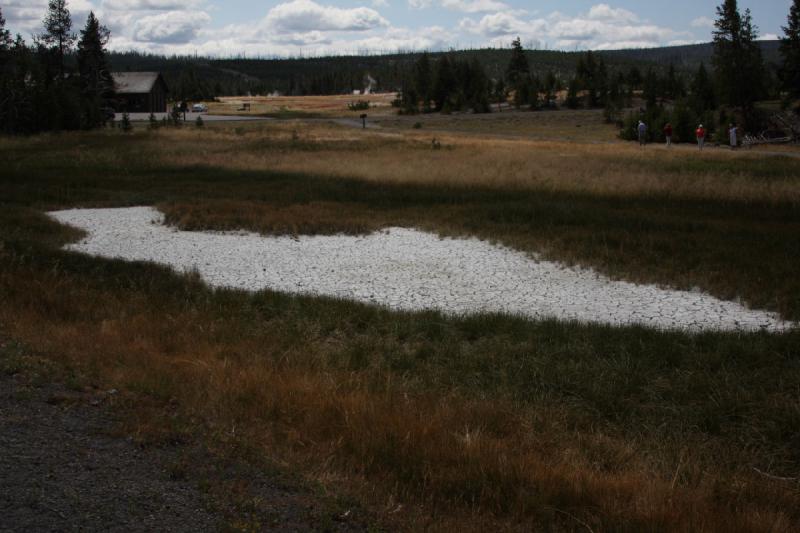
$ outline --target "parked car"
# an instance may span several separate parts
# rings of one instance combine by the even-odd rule
[[[209,107],[205,104],[201,103],[197,103],[192,106],[192,112],[199,113],[207,112]]]

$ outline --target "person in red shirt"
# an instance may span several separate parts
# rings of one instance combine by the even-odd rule
[[[664,126],[663,131],[666,141],[666,147],[670,147],[672,143],[673,128],[671,124],[672,123],[668,123]]]
[[[696,136],[699,149],[702,151],[705,143],[706,131],[701,123],[696,130]]]

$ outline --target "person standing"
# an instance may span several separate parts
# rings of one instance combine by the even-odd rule
[[[738,146],[738,127],[732,122],[729,127],[729,138],[731,149],[735,151]]]
[[[706,135],[706,131],[703,125],[701,123],[696,130],[696,137],[699,149],[702,151],[704,147]]]
[[[671,147],[672,142],[673,128],[672,126],[669,122],[664,126],[663,131],[666,141],[666,145],[667,147]]]
[[[646,142],[647,127],[645,123],[640,120],[637,129],[638,137],[640,146],[643,147],[645,146]]]

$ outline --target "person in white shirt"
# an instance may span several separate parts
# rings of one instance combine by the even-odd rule
[[[738,128],[735,124],[731,123],[729,127],[729,138],[731,149],[734,150],[738,147]]]

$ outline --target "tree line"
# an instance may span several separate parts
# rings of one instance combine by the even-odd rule
[[[713,54],[709,71],[703,63],[689,80],[672,79],[672,68],[668,79],[660,79],[650,71],[645,78],[642,95],[645,105],[638,113],[631,113],[621,122],[623,138],[633,140],[636,136],[636,125],[640,119],[647,124],[649,140],[663,141],[663,125],[671,123],[676,139],[683,141],[693,141],[695,128],[701,123],[720,142],[727,143],[728,124],[735,123],[745,131],[758,131],[768,127],[770,118],[757,108],[756,102],[768,98],[782,99],[785,107],[796,105],[800,95],[800,0],[794,0],[789,13],[780,46],[781,63],[777,69],[777,78],[774,83],[758,43],[759,29],[753,24],[751,10],[740,11],[736,0],[726,0],[717,7],[713,36]],[[605,113],[611,117],[620,102],[611,101],[607,105],[613,108]],[[800,115],[800,107],[796,107],[794,111]]]
[[[453,54],[440,55],[435,60],[427,53],[421,55],[404,73],[400,97],[396,103],[403,113],[466,111],[489,112],[494,102],[499,110],[509,105],[519,109],[556,108],[558,103],[569,108],[604,108],[607,121],[617,123],[622,129],[623,138],[636,138],[635,126],[641,120],[650,125],[649,134],[652,140],[660,140],[665,123],[672,123],[675,139],[692,140],[697,125],[702,122],[711,134],[718,129],[727,130],[728,122],[737,122],[746,129],[755,130],[764,126],[765,120],[756,107],[756,102],[765,98],[783,95],[787,103],[800,98],[800,0],[794,0],[780,45],[781,63],[774,81],[762,55],[758,29],[753,23],[750,9],[740,12],[736,0],[725,0],[718,8],[713,37],[713,53],[710,65],[702,63],[693,71],[680,70],[672,64],[662,70],[652,65],[643,71],[636,64],[624,69],[617,66],[609,67],[601,54],[590,51],[579,56],[572,76],[565,79],[551,70],[534,72],[519,38],[513,41],[507,66],[501,75],[490,78],[477,58],[463,59]],[[641,102],[641,108],[623,117],[624,110],[633,107],[635,102]]]
[[[91,12],[79,37],[72,30],[72,18],[64,0],[50,0],[43,22],[43,30],[30,46],[19,34],[14,39],[5,27],[5,20],[0,10],[0,131],[15,134],[30,134],[47,131],[90,129],[102,126],[106,120],[105,109],[114,98],[114,85],[105,50],[110,34]]]

